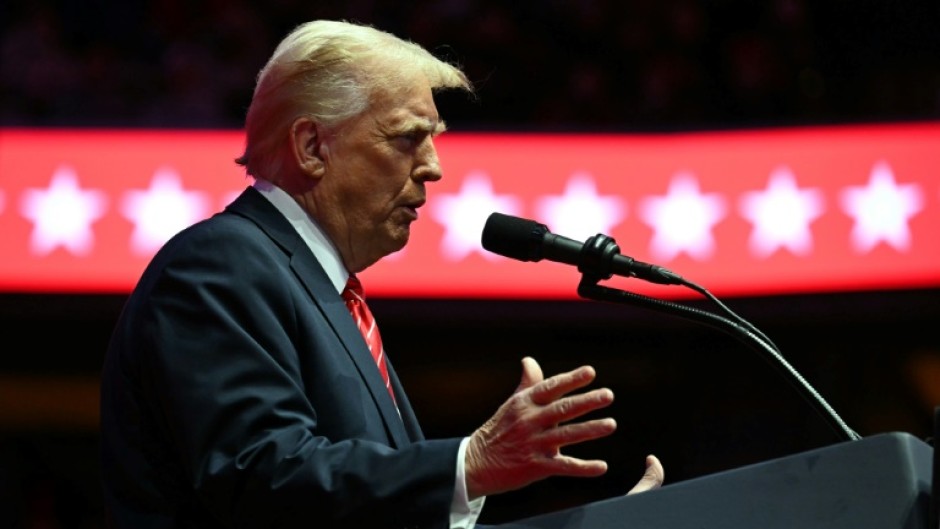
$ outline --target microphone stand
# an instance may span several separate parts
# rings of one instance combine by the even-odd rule
[[[667,313],[707,325],[729,334],[755,350],[783,375],[835,431],[839,435],[850,441],[859,440],[860,436],[849,427],[825,400],[806,380],[802,375],[785,360],[779,350],[758,330],[744,320],[740,322],[707,311],[622,290],[599,285],[599,281],[612,277],[611,264],[615,255],[619,255],[619,248],[613,239],[602,234],[589,237],[582,249],[577,269],[583,274],[577,292],[583,298],[599,301],[637,305],[642,307]],[[688,282],[682,280],[681,284],[695,288]]]

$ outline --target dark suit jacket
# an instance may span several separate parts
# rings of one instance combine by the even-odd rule
[[[312,528],[445,527],[453,492],[459,439],[425,440],[392,366],[388,366],[401,415],[396,411],[371,356],[343,302],[312,253],[282,215],[251,187],[224,211],[179,233],[160,250],[146,269],[118,321],[103,367],[101,395],[101,461],[105,500],[109,518],[115,527],[134,529],[182,527],[245,527]]]

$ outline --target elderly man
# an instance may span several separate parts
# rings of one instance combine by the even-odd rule
[[[367,26],[335,21],[316,21],[299,26],[284,39],[260,73],[248,115],[246,150],[238,160],[255,180],[226,210],[178,234],[157,253],[132,293],[113,334],[101,378],[102,471],[109,524],[119,528],[220,527],[473,527],[488,495],[516,489],[549,476],[596,476],[606,472],[606,463],[567,457],[561,447],[610,435],[616,427],[614,419],[575,420],[613,402],[609,389],[580,390],[595,380],[590,365],[545,379],[533,358],[523,358],[520,386],[486,423],[466,438],[426,440],[384,349],[355,274],[407,244],[410,228],[426,198],[426,185],[443,177],[433,139],[446,129],[433,100],[434,89],[473,89],[463,73],[416,45]],[[663,468],[650,456],[647,473],[633,491],[658,487]]]

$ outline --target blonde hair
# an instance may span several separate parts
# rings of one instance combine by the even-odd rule
[[[283,39],[259,74],[246,119],[246,146],[243,154],[235,162],[245,166],[248,174],[261,179],[273,178],[281,169],[279,150],[287,136],[289,127],[298,116],[309,116],[329,129],[366,110],[373,95],[401,89],[422,78],[434,89],[457,88],[473,93],[473,89],[465,74],[456,66],[437,58],[421,46],[370,26],[343,21],[317,20],[300,25]]]

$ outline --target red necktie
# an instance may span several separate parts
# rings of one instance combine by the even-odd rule
[[[391,386],[381,338],[374,317],[365,302],[363,289],[361,283],[355,276],[351,275],[343,292],[342,296],[370,351],[375,361],[389,393],[394,402],[395,398]]]

